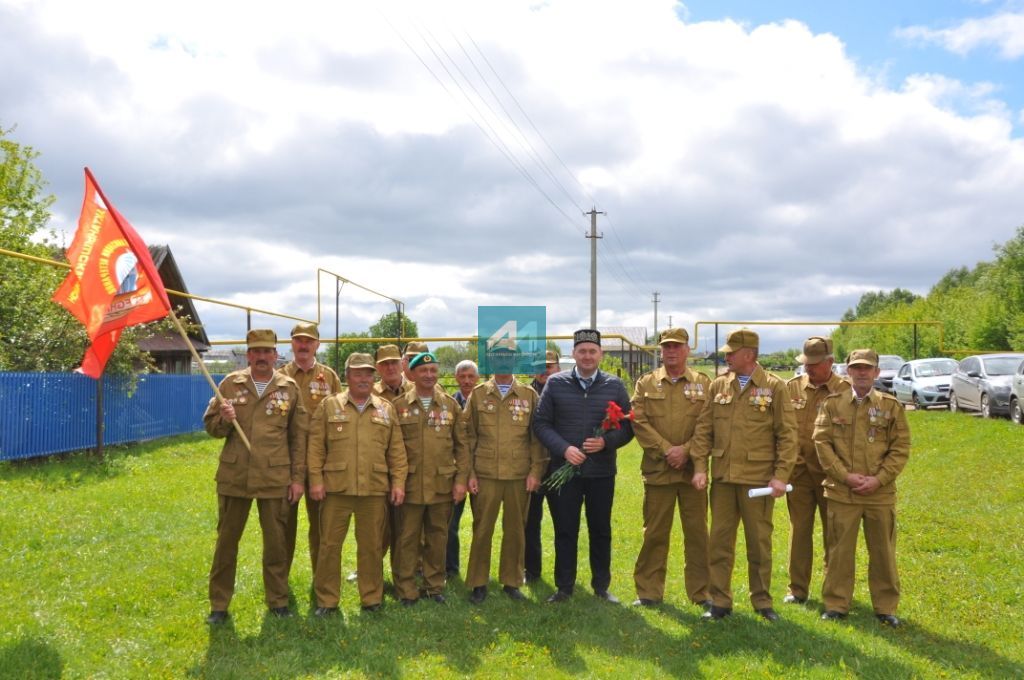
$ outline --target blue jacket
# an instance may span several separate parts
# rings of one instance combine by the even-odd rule
[[[592,437],[604,419],[609,401],[613,401],[627,414],[631,409],[628,394],[622,380],[598,370],[589,390],[584,391],[572,371],[563,371],[549,377],[538,404],[533,420],[534,433],[550,453],[549,473],[565,464],[564,452],[569,445],[581,448],[584,439]],[[622,420],[622,429],[604,432],[606,446],[602,451],[592,455],[581,465],[580,472],[582,477],[607,477],[616,475],[617,448],[626,445],[633,437],[631,421]]]

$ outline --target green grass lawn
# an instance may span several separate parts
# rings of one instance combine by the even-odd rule
[[[512,603],[492,580],[490,597],[480,608],[470,605],[461,579],[450,584],[448,606],[425,602],[406,610],[388,596],[382,613],[361,614],[354,584],[343,586],[342,616],[326,621],[310,618],[310,570],[302,536],[291,581],[299,617],[282,621],[266,617],[260,576],[258,523],[253,516],[243,542],[231,624],[212,630],[205,624],[207,575],[215,537],[216,502],[213,479],[219,443],[202,435],[180,437],[114,451],[101,463],[83,456],[36,464],[0,464],[0,677],[317,677],[321,676],[652,677],[1024,677],[1024,469],[1024,428],[945,412],[909,413],[915,448],[900,483],[898,556],[902,579],[904,628],[888,630],[874,622],[866,589],[866,556],[861,545],[855,606],[846,624],[822,623],[816,596],[806,607],[784,605],[788,528],[784,503],[777,503],[772,591],[784,620],[772,626],[750,612],[744,560],[740,556],[734,578],[736,616],[707,625],[682,592],[681,546],[673,547],[665,605],[650,610],[608,605],[589,595],[585,531],[581,537],[580,583],[572,602],[549,606],[542,601],[553,591],[551,529],[545,517],[546,562],[543,583],[525,589],[530,602]],[[632,567],[641,542],[639,449],[634,444],[621,453],[614,522],[612,591],[625,602],[633,600]],[[472,517],[467,510],[462,529],[464,569]],[[343,550],[344,573],[354,565],[354,541]],[[820,573],[811,590],[820,593]]]

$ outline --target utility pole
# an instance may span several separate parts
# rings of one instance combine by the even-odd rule
[[[596,314],[597,314],[597,239],[603,238],[603,235],[599,236],[596,229],[597,225],[596,219],[598,214],[606,214],[605,212],[597,211],[595,206],[592,210],[583,214],[591,216],[591,232],[585,237],[591,240],[591,285],[590,308],[590,326],[593,330],[597,328]]]
[[[653,337],[655,345],[658,343],[658,307],[659,297],[660,293],[656,291],[653,293],[653,297],[652,301],[654,306],[654,335]]]

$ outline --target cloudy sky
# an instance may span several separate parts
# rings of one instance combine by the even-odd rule
[[[70,240],[82,198],[82,166],[90,166],[106,193],[149,243],[169,243],[193,293],[315,319],[317,266],[403,301],[425,336],[473,335],[477,305],[546,305],[549,331],[568,332],[589,320],[589,216],[592,205],[599,209],[598,325],[653,327],[652,292],[660,292],[659,324],[692,327],[696,320],[837,320],[865,291],[903,287],[922,294],[949,269],[983,260],[1024,221],[1024,2],[992,0],[836,3],[693,0],[390,3],[181,1],[166,3],[0,0],[0,125],[42,154],[38,162],[57,198],[53,225]],[[348,285],[342,291],[341,330],[362,330],[394,306]],[[243,337],[244,312],[203,304],[199,311],[212,338]],[[763,332],[767,348],[794,346],[821,327]],[[334,331],[333,283],[324,276],[322,324]],[[286,332],[292,322],[257,315],[253,322]]]

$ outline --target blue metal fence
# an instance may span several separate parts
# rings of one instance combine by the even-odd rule
[[[96,381],[85,376],[65,373],[0,373],[0,460],[27,458],[90,448],[96,446]],[[115,444],[145,440],[202,430],[202,413],[213,393],[202,375],[139,375],[136,391],[128,397],[126,377],[108,376],[103,379],[104,444]]]

